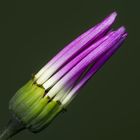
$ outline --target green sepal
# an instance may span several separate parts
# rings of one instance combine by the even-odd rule
[[[10,102],[9,107],[11,111],[12,109],[12,111],[16,117],[17,117],[22,121],[26,124],[26,121],[24,122],[23,118],[25,115],[26,113],[27,115],[32,105],[38,100],[42,98],[43,98],[43,97],[45,93],[45,89],[41,87],[40,87],[36,84],[32,81],[34,80],[30,80],[27,84],[17,91],[17,92]],[[37,114],[32,114],[32,117],[36,115]]]
[[[39,99],[30,107],[28,109],[24,114],[22,118],[22,121],[26,123],[28,127],[28,123],[30,123],[30,121],[31,121],[37,117],[41,112],[43,109],[47,104],[49,100],[49,98],[43,98]]]
[[[54,100],[50,101],[42,111],[29,125],[30,130],[34,132],[34,131],[38,131],[44,127],[45,122],[49,119],[50,119],[51,116],[56,115],[58,111],[57,111],[60,106],[60,104],[56,101],[52,101]]]
[[[43,129],[49,126],[49,125],[60,113],[64,111],[64,109],[59,106],[58,106],[52,111],[53,112],[45,117],[47,118],[43,120],[39,123],[38,124],[31,127],[30,130],[31,131],[35,133],[39,132]]]
[[[33,90],[37,87],[35,85],[34,87],[34,82],[35,81],[31,80],[30,81],[26,83],[23,87],[20,88],[12,98],[9,103],[9,106],[10,110],[14,110],[16,106],[18,106],[25,98],[29,96],[29,95],[32,91]]]
[[[10,102],[9,107],[12,112],[24,125],[27,128],[31,131],[34,132],[38,132],[50,124],[50,123],[63,109],[59,101],[53,101],[55,100],[48,98],[50,97],[45,96],[45,89],[34,83],[34,80],[30,80],[30,81],[17,91],[17,92]]]

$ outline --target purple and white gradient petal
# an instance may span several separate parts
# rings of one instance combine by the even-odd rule
[[[61,78],[70,70],[79,62],[85,57],[92,51],[97,47],[110,36],[113,32],[110,33],[106,36],[102,38],[93,45],[92,45],[88,48],[82,52],[67,64],[61,69],[56,73],[49,79],[43,84],[43,85],[46,90],[53,86],[56,82],[59,82],[57,81]]]
[[[74,98],[77,94],[78,92],[81,88],[81,86],[82,88],[84,84],[85,85],[88,80],[98,71],[111,56],[117,51],[126,38],[127,37],[127,33],[125,33],[117,44],[113,47],[98,60],[95,65],[93,65],[83,78],[80,82],[76,85],[75,86],[67,95],[66,97],[61,100],[62,106],[66,108],[69,104]]]
[[[117,14],[115,13],[117,12],[113,12],[109,17],[105,18],[101,23],[94,27],[90,29],[85,33],[79,37],[67,46],[59,53],[42,69],[35,75],[36,80],[37,79],[36,83],[41,85],[42,84],[52,76],[58,69],[69,61],[73,58],[84,49],[86,49],[90,43],[94,42],[96,39],[100,39],[111,27],[111,26],[114,22]]]
[[[53,97],[63,88],[66,87],[70,88],[69,87],[77,81],[82,74],[91,64],[96,63],[97,60],[105,53],[110,49],[118,42],[119,42],[122,37],[123,36],[125,32],[125,28],[123,27],[120,28],[115,32],[107,39],[97,47],[97,48],[92,51],[84,58],[74,67],[61,79],[52,87],[46,95],[52,98]],[[44,88],[46,87],[43,84]]]
[[[71,101],[77,94],[77,91],[99,70],[102,66],[116,51],[121,45],[124,41],[127,35],[127,34],[124,27],[123,26],[118,29],[115,31],[110,31],[111,27],[115,20],[116,16],[116,12],[114,12],[111,14],[100,23],[97,25],[93,27],[81,35],[76,39],[73,41],[63,49],[48,63],[35,75],[35,81],[38,85],[42,85],[46,91],[45,97],[49,97],[51,99],[55,101],[57,101],[57,100],[61,102],[63,106],[67,106]]]

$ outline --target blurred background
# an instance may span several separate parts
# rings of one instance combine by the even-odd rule
[[[139,88],[140,70],[140,54],[139,31],[140,19],[139,10],[140,0],[73,0],[42,0],[38,1],[32,0],[16,1],[0,1],[0,63],[0,86],[1,90],[0,97],[0,129],[7,123],[9,118],[8,103],[10,99],[21,86],[30,79],[31,75],[35,73],[59,51],[63,47],[89,28],[96,24],[113,11],[118,11],[118,16],[116,22],[113,27],[115,29],[123,25],[125,26],[129,35],[126,41],[120,49],[90,81],[80,92],[80,93],[70,105],[67,112],[61,115],[45,130],[35,135],[26,130],[15,136],[12,140],[23,140],[27,139],[34,140],[53,140],[57,139],[66,140],[84,140],[86,139],[101,140],[105,139],[110,140],[135,140],[140,139],[140,92]]]

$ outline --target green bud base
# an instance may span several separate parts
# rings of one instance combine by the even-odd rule
[[[45,89],[34,82],[34,80],[30,80],[30,81],[17,91],[13,98],[11,100],[9,104],[9,108],[12,113],[13,117],[14,116],[20,120],[20,123],[26,128],[35,133],[40,131],[49,125],[56,116],[63,111],[63,107],[62,107],[60,102],[59,101],[55,101],[46,96],[45,95]]]

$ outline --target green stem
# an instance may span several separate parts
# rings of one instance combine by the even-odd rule
[[[10,120],[8,124],[1,133],[0,136],[0,140],[8,140],[9,139],[16,134],[25,128],[22,123],[18,120],[14,118]]]

